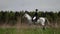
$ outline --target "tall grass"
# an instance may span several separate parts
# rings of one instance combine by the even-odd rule
[[[59,28],[55,29],[56,28],[46,28],[46,30],[44,30],[40,28],[25,28],[27,29],[23,28],[20,28],[19,31],[15,28],[0,28],[0,34],[60,34],[60,29]]]

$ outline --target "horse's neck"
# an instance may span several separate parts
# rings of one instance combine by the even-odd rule
[[[27,19],[31,19],[31,16],[27,14],[25,14],[25,15]]]

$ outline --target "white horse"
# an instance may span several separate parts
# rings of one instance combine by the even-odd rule
[[[43,17],[38,17],[40,18],[36,21],[38,22],[34,22],[37,24],[40,23],[43,27],[44,30],[45,28],[45,23],[46,19],[49,25],[49,23],[48,19]],[[27,18],[29,24],[30,24],[34,23],[32,22],[32,18],[29,14],[25,13],[24,16],[26,18]],[[36,17],[33,18],[33,19],[34,20]]]

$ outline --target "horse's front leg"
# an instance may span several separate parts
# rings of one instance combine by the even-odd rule
[[[32,21],[29,20],[29,23],[27,24],[32,25]]]
[[[46,26],[45,28],[45,23],[43,21],[42,25],[42,29],[45,30]]]
[[[42,29],[43,27],[43,30],[45,30],[45,26],[43,25]]]

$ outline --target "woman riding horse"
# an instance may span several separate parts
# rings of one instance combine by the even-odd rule
[[[32,18],[32,23],[33,21],[35,25],[35,21],[36,23],[38,19],[38,14],[37,13],[38,9],[36,9],[36,11]]]
[[[25,11],[24,17],[26,17],[30,25],[31,24],[33,23],[36,24],[40,23],[42,26],[44,30],[45,28],[45,23],[46,19],[48,21],[47,19],[43,17],[45,15],[43,14],[42,13],[43,16],[42,17],[38,17],[37,11],[39,10],[37,8],[36,11],[34,15],[33,16],[33,17],[30,16],[28,11]]]

